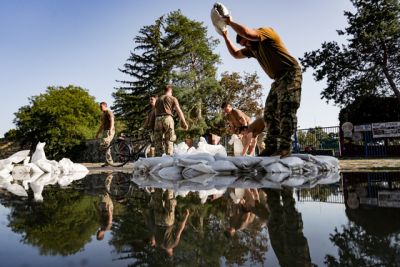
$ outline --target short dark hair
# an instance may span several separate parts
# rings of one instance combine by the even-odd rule
[[[154,94],[153,94],[148,97],[150,98],[158,98],[158,95]]]
[[[221,106],[222,109],[226,108],[228,105],[232,105],[228,102],[223,102]]]
[[[239,45],[240,43],[240,41],[244,38],[238,34],[236,36],[236,41]]]
[[[170,84],[169,84],[165,86],[164,91],[164,92],[168,92],[168,91],[173,89],[173,86]]]
[[[107,103],[106,102],[102,102],[101,101],[100,106],[104,106],[107,107]]]

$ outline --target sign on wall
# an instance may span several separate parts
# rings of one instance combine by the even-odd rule
[[[384,123],[372,123],[372,128],[373,138],[393,137],[400,137],[400,122],[386,122]]]

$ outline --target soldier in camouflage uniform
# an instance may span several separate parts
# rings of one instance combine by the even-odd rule
[[[102,151],[106,151],[108,146],[109,146],[113,138],[115,133],[114,120],[114,116],[111,110],[108,109],[107,104],[106,102],[101,102],[100,105],[100,110],[102,111],[100,121],[100,126],[96,134],[96,138],[98,138],[101,133],[102,135],[102,141],[100,145],[101,152]],[[111,152],[107,150],[106,154],[106,158],[107,158],[109,162],[112,162]],[[103,167],[107,165],[107,163],[103,163]]]
[[[279,155],[284,158],[291,153],[291,138],[297,128],[297,119],[296,114],[300,104],[302,79],[300,66],[295,58],[290,55],[277,33],[272,28],[267,27],[256,29],[252,29],[233,21],[231,15],[224,21],[238,34],[235,41],[246,48],[240,49],[236,48],[232,41],[228,37],[228,31],[223,31],[223,36],[228,49],[232,56],[239,59],[252,57],[257,59],[261,66],[270,78],[274,80],[265,104],[264,117],[267,129],[266,148],[261,154],[264,155]]]
[[[162,156],[163,154],[172,155],[173,153],[173,143],[176,139],[173,116],[173,111],[176,111],[180,119],[182,127],[185,131],[189,128],[185,120],[184,115],[180,108],[178,100],[172,95],[172,85],[167,85],[164,90],[164,95],[158,98],[155,105],[155,118],[154,139],[156,156]]]

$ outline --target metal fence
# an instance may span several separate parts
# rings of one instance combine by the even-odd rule
[[[319,127],[304,129],[298,129],[294,137],[293,147],[293,151],[297,153],[307,153],[317,155],[321,155],[340,156],[339,133],[339,126],[334,126],[330,127]]]
[[[300,189],[296,191],[297,199],[300,202],[315,202],[336,203],[340,204],[344,203],[344,198],[343,191],[340,185],[341,184],[336,184],[328,186],[324,185],[325,186],[317,185],[316,187],[309,189]]]

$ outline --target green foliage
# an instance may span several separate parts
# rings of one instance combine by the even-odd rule
[[[17,132],[17,136],[22,139],[27,143],[35,144],[39,141],[46,142],[45,150],[49,157],[58,159],[64,156],[73,156],[73,149],[80,145],[82,141],[93,137],[98,127],[99,115],[99,108],[93,97],[89,95],[88,91],[79,87],[70,85],[67,87],[48,87],[45,93],[30,98],[30,105],[21,107],[15,115],[14,123],[16,124]]]
[[[353,103],[348,105],[340,111],[339,116],[340,125],[346,122],[350,122],[356,125],[374,123],[383,122],[400,121],[400,114],[398,106],[399,104],[397,98],[391,97],[379,97],[368,96],[364,97],[357,98]]]
[[[116,116],[124,120],[130,130],[138,129],[144,121],[143,114],[147,107],[148,97],[153,94],[160,94],[167,83],[174,83],[174,93],[178,98],[189,124],[197,126],[192,129],[193,134],[203,134],[205,125],[204,118],[207,112],[207,107],[203,105],[203,99],[205,95],[212,93],[213,87],[217,86],[215,79],[216,70],[215,65],[219,61],[219,57],[211,51],[219,41],[207,37],[207,29],[202,23],[191,20],[186,17],[179,11],[175,11],[157,19],[153,25],[143,27],[134,39],[136,46],[121,71],[131,76],[133,80],[127,81],[120,81],[122,84],[113,95],[115,99],[114,109]]]
[[[327,80],[327,86],[320,95],[328,101],[333,100],[335,104],[342,106],[350,103],[360,96],[396,96],[400,102],[400,92],[397,85],[400,78],[400,51],[399,47],[400,41],[400,5],[398,0],[351,0],[355,8],[355,12],[345,12],[349,26],[344,30],[337,30],[338,34],[347,37],[347,45],[340,45],[335,42],[324,42],[320,49],[305,53],[301,61],[305,69],[310,67],[315,69],[314,76],[317,81]]]
[[[80,192],[73,189],[63,190],[53,188],[51,191],[47,190],[44,195],[44,202],[39,204],[28,202],[20,202],[14,206],[10,215],[10,220],[9,225],[14,232],[23,234],[22,242],[38,247],[42,255],[72,255],[83,249],[84,245],[90,241],[92,236],[96,231],[98,226],[97,215],[94,205],[94,197],[82,195]]]

